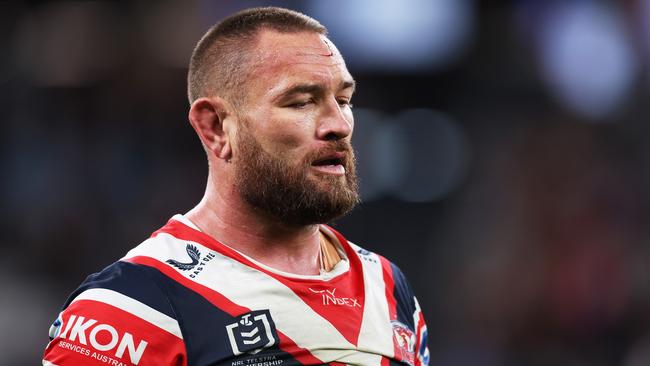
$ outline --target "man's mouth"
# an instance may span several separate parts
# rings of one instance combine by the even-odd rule
[[[335,152],[323,156],[312,162],[312,166],[317,170],[324,173],[328,174],[337,175],[345,175],[345,164],[346,154],[342,152]]]

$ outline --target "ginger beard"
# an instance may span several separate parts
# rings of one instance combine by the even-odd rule
[[[252,207],[287,225],[298,226],[325,223],[342,216],[352,210],[359,201],[358,186],[355,165],[354,153],[349,143],[341,140],[333,141],[329,147],[309,154],[295,166],[281,157],[276,157],[265,151],[259,142],[244,126],[238,135],[239,149],[239,159],[232,159],[235,164],[235,183],[244,201]],[[347,156],[344,163],[345,176],[336,176],[318,172],[310,174],[313,161],[326,154],[334,151],[345,152]]]

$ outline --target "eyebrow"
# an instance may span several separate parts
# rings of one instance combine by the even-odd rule
[[[351,88],[351,92],[352,90],[353,94],[356,88],[356,84],[355,80],[346,80],[341,83],[340,90],[344,90],[350,88]]]
[[[306,94],[321,95],[325,94],[325,87],[321,84],[316,84],[307,83],[303,84],[298,84],[291,87],[282,93],[280,97],[286,97],[291,96],[297,94]],[[341,82],[339,86],[339,90],[352,89],[352,92],[354,92],[356,84],[354,80],[346,80]]]

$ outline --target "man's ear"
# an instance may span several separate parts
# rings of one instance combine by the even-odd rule
[[[208,151],[208,153],[225,160],[230,160],[232,152],[230,138],[228,131],[230,127],[231,119],[234,118],[232,107],[226,100],[216,97],[205,97],[199,98],[193,102],[189,111],[188,117],[191,124],[197,133],[201,141]]]

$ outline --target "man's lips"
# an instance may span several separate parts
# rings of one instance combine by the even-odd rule
[[[345,165],[347,157],[345,152],[334,152],[323,155],[314,161],[311,164],[314,169],[327,174],[338,175],[345,175]]]

